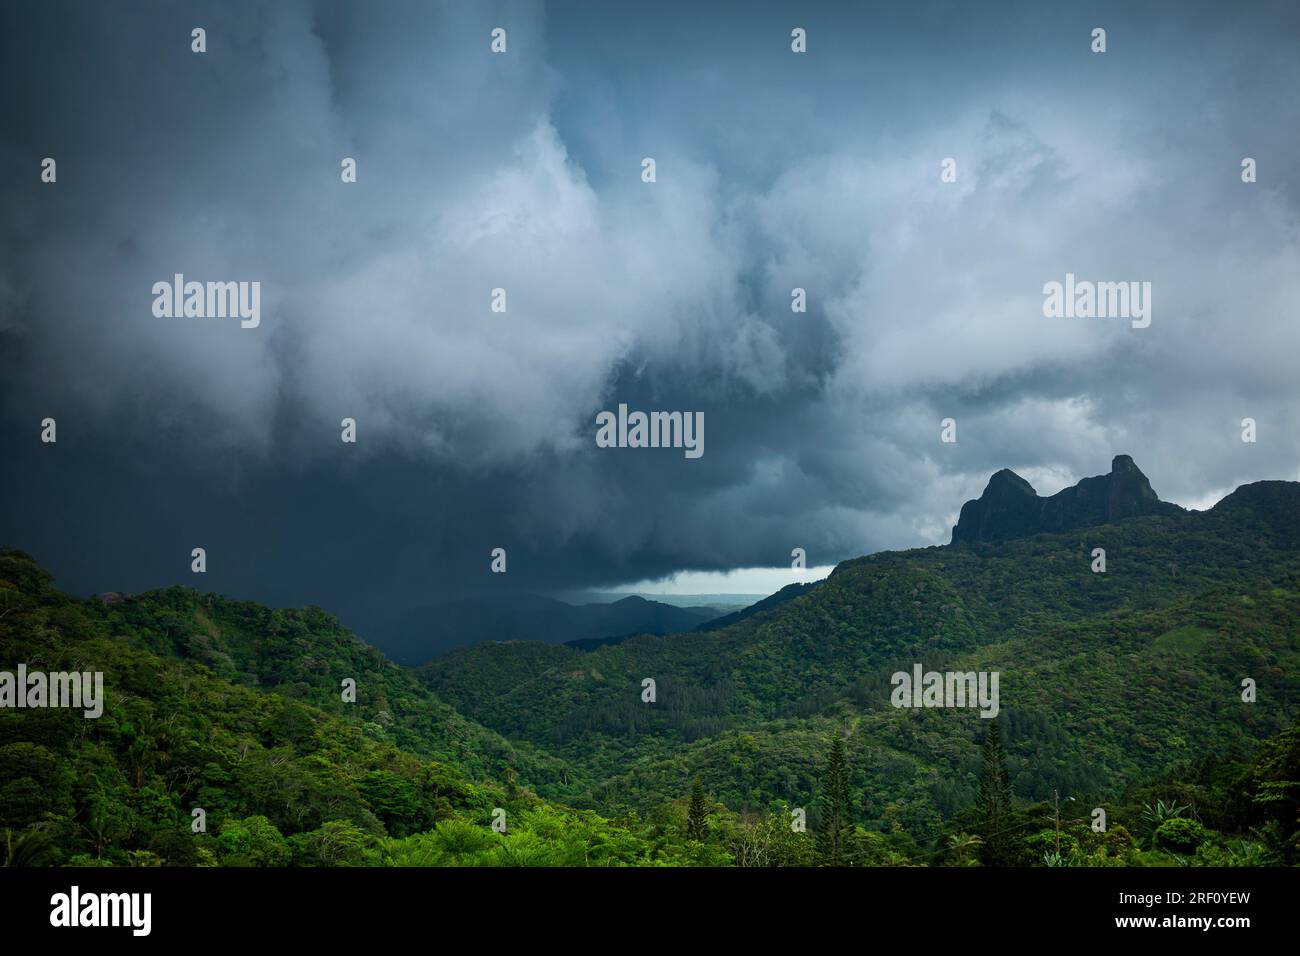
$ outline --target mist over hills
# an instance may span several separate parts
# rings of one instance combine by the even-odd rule
[[[713,631],[735,624],[800,596],[815,584],[794,583],[748,606],[725,613],[716,607],[682,607],[633,596],[606,603],[571,604],[542,596],[523,594],[471,598],[424,606],[372,629],[367,636],[396,660],[418,664],[446,650],[491,641],[538,641],[589,650],[618,643],[640,633],[661,635],[693,630]],[[1098,525],[1131,517],[1183,514],[1180,506],[1160,500],[1145,475],[1129,455],[1115,455],[1108,474],[1084,479],[1046,498],[1040,497],[1029,483],[1007,468],[993,474],[980,498],[963,504],[951,543],[1007,540]]]
[[[419,606],[412,611],[402,609],[372,626],[364,636],[395,660],[410,664],[419,664],[452,648],[476,645],[488,641],[537,641],[550,644],[616,639],[640,633],[659,634],[687,631],[718,616],[720,612],[712,607],[680,607],[631,595],[611,603],[571,604],[539,595],[511,593],[494,596],[479,596]]]
[[[482,646],[430,662],[419,673],[442,698],[511,739],[531,741],[589,775],[591,790],[576,786],[547,792],[576,804],[649,806],[685,774],[699,774],[723,800],[739,805],[765,805],[815,789],[826,734],[841,729],[858,768],[854,781],[862,817],[882,824],[889,805],[909,829],[930,832],[974,797],[979,718],[970,713],[898,710],[889,705],[890,674],[915,665],[1002,673],[1002,712],[1018,796],[1041,800],[1055,788],[1070,793],[1113,791],[1213,747],[1245,746],[1284,727],[1300,700],[1300,483],[1269,481],[1243,485],[1205,513],[1160,506],[1134,464],[1118,457],[1110,479],[1085,479],[1034,523],[1004,523],[995,509],[982,528],[997,533],[945,546],[879,553],[840,563],[829,578],[714,630],[664,637],[636,637],[589,652],[527,644]],[[647,675],[658,682],[658,703],[647,707],[633,691]],[[1248,676],[1267,689],[1253,705],[1240,702],[1240,682]],[[1091,515],[1107,521],[1041,532],[1041,523],[1085,521]],[[1105,574],[1090,568],[1095,547],[1109,556]]]
[[[1223,876],[1217,867],[1300,867],[1300,322],[1300,96],[1300,2],[1164,3],[661,3],[243,0],[237,3],[0,2],[0,451],[0,874],[29,866],[0,897],[7,932],[78,920],[78,886],[104,924],[156,896],[157,938],[192,936],[196,899],[236,940],[267,919],[299,940],[373,934],[373,914],[451,912],[465,923],[499,900],[524,938],[614,884],[523,891],[425,872],[377,879],[256,874],[175,874],[156,867],[472,866],[495,885],[527,866],[1164,867],[1169,879],[1110,873],[1121,894],[1082,894],[1070,874],[968,874],[960,889],[874,873],[872,941],[894,929],[914,949],[935,918],[1009,940],[1148,923],[1161,913],[1264,923],[1285,874]],[[1211,907],[1125,899],[1149,881],[1157,891],[1224,889]]]
[[[26,554],[0,551],[0,647],[5,661],[105,671],[106,710],[90,736],[66,710],[0,711],[0,825],[21,834],[23,852],[51,860],[281,865],[481,859],[509,863],[524,845],[570,861],[727,862],[743,857],[754,819],[788,821],[788,807],[804,807],[815,832],[830,740],[844,741],[849,799],[864,863],[934,862],[950,854],[948,837],[974,827],[985,719],[971,709],[900,709],[891,704],[891,674],[914,666],[1001,674],[999,715],[1012,793],[1029,836],[1014,851],[1024,863],[1040,863],[1044,800],[1054,791],[1112,812],[1112,819],[1152,849],[1102,845],[1082,825],[1070,838],[1098,859],[1164,861],[1140,809],[1158,796],[1194,802],[1203,821],[1245,839],[1248,826],[1274,826],[1243,850],[1215,842],[1213,859],[1287,859],[1297,802],[1255,807],[1230,795],[1271,786],[1294,758],[1300,676],[1300,482],[1264,481],[1241,486],[1209,510],[1131,513],[1131,500],[1150,502],[1136,468],[1118,460],[1120,494],[1089,478],[1087,506],[1071,513],[1108,516],[1101,524],[865,556],[841,563],[822,583],[790,586],[711,628],[607,642],[516,640],[456,649],[415,669],[394,664],[319,608],[277,610],[180,587],[86,600],[69,599]],[[714,837],[702,842],[685,837],[683,795],[696,777],[711,796]],[[187,804],[202,800],[219,840],[175,839]],[[588,627],[606,627],[624,611],[678,624],[666,610],[631,600]],[[510,807],[516,835],[478,837],[492,807]],[[506,623],[556,611],[546,600],[511,607]],[[782,848],[788,862],[810,861],[811,843]],[[1096,547],[1109,556],[1104,574],[1090,569]],[[441,623],[449,634],[479,611]],[[1246,677],[1259,689],[1249,703],[1240,691]],[[355,702],[338,694],[349,679],[356,682]],[[641,694],[648,676],[658,691],[650,703]]]
[[[799,596],[815,585],[811,583],[801,583],[797,582],[788,585],[771,595],[758,601],[747,607],[715,618],[698,625],[694,630],[701,631],[716,630],[739,622]]]

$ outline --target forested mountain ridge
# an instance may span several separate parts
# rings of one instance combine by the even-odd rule
[[[71,598],[54,588],[48,573],[22,552],[0,548],[0,671],[100,672],[104,690],[100,717],[62,706],[0,707],[0,865],[529,865],[654,865],[728,862],[725,853],[637,819],[616,821],[539,800],[516,767],[564,776],[554,758],[536,756],[463,718],[317,608],[285,612],[174,587],[112,603]],[[344,703],[339,684],[347,677],[356,680],[356,703]]]
[[[749,618],[756,614],[770,609],[798,597],[814,584],[797,582],[785,586],[775,593],[745,608],[700,624],[693,630],[702,631],[717,630]]]
[[[1072,861],[1091,865],[1294,862],[1300,770],[1300,485],[1262,481],[1239,489],[1209,511],[1135,517],[1068,532],[878,554],[843,562],[828,579],[716,631],[637,637],[593,651],[524,641],[456,651],[416,671],[391,663],[319,608],[279,610],[177,587],[106,601],[68,598],[30,557],[0,550],[0,669],[99,670],[105,674],[106,708],[98,720],[67,709],[0,709],[0,855],[8,863],[302,865],[365,864],[953,864],[1051,861],[1049,792],[1110,813],[1114,832],[1095,835],[1084,820],[1067,820],[1064,844]],[[1001,673],[1000,715],[988,721],[972,710],[894,708],[890,674],[918,663],[927,668]],[[1015,840],[980,847],[981,800],[993,751],[1014,801]],[[851,853],[827,857],[816,845],[839,760]],[[808,833],[790,829],[792,808],[806,812]],[[207,814],[204,832],[190,830],[195,808]],[[489,825],[498,810],[510,821],[504,835]],[[1241,696],[1245,677],[1258,685],[1254,703]],[[347,680],[356,681],[355,703],[339,693]],[[1094,571],[1096,548],[1106,551],[1106,571]],[[645,678],[655,681],[655,701],[643,699]]]
[[[796,715],[821,695],[844,691],[867,674],[903,659],[949,655],[1087,617],[1156,608],[1207,588],[1232,583],[1265,585],[1300,571],[1300,483],[1262,482],[1239,488],[1210,511],[1131,519],[1086,529],[1003,542],[981,542],[875,554],[840,563],[829,578],[788,602],[717,631],[661,637],[638,637],[579,657],[566,648],[541,649],[527,642],[466,649],[436,660],[419,671],[444,698],[467,714],[475,714],[474,694],[492,706],[482,718],[494,728],[539,739],[564,735],[563,727],[550,722],[550,708],[533,693],[548,690],[571,714],[587,693],[605,685],[622,701],[621,689],[609,680],[615,672],[638,686],[644,674],[680,679],[726,703],[713,708],[715,714],[768,718]],[[1106,550],[1107,572],[1092,572],[1094,548]],[[541,679],[545,664],[557,669],[550,683]]]
[[[596,645],[638,633],[670,633],[688,631],[720,614],[711,607],[680,607],[631,595],[609,603],[572,604],[539,595],[513,592],[492,596],[476,596],[407,608],[393,607],[390,613],[381,614],[365,637],[397,661],[417,665],[454,647],[475,646],[488,640],[500,642],[526,640],[552,644],[584,642]]]
[[[508,766],[528,777],[559,776],[557,762],[534,752],[527,744],[515,745],[460,715],[414,678],[409,670],[388,660],[380,651],[360,640],[335,617],[317,607],[276,610],[250,601],[237,601],[183,587],[171,587],[130,597],[102,607],[91,601],[86,607],[110,633],[127,632],[155,654],[204,665],[214,676],[244,686],[276,691],[280,695],[362,723],[370,733],[390,740],[399,748],[436,759],[451,761],[479,776],[495,775]],[[343,702],[343,680],[355,681],[356,700]]]
[[[1040,798],[1053,787],[1113,789],[1197,755],[1201,747],[1245,745],[1283,728],[1300,703],[1296,674],[1300,647],[1300,484],[1261,482],[1241,487],[1209,511],[1140,516],[1061,533],[870,555],[842,563],[828,579],[788,602],[715,632],[633,639],[583,655],[524,644],[479,647],[431,662],[420,672],[447,701],[512,739],[527,739],[568,760],[575,777],[559,794],[581,805],[652,806],[681,775],[699,773],[721,798],[740,806],[765,807],[807,791],[824,759],[830,729],[850,729],[863,817],[880,823],[888,811],[911,828],[930,829],[973,794],[979,718],[963,712],[895,710],[889,706],[890,674],[919,663],[930,669],[1001,670],[1003,713],[1021,797]],[[1257,704],[1240,702],[1240,681],[1249,676],[1262,688]],[[658,700],[643,704],[640,682],[655,679]],[[1106,551],[1106,572],[1092,571],[1096,548]]]

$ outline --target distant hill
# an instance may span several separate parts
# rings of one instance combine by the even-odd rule
[[[393,619],[364,635],[394,659],[409,664],[419,664],[453,648],[471,646],[487,642],[534,641],[550,644],[569,643],[592,647],[635,634],[668,634],[687,631],[718,616],[719,611],[709,607],[683,608],[630,595],[616,602],[575,605],[533,594],[511,594],[498,596],[469,598],[433,604],[395,613]]]
[[[613,603],[630,595],[679,607],[694,608],[713,608],[722,613],[740,610],[766,597],[765,593],[689,593],[637,591],[608,592],[587,590],[578,592],[558,593],[551,595],[567,603],[578,605],[592,603]]]
[[[701,631],[716,630],[747,619],[754,615],[774,608],[801,595],[814,586],[814,583],[792,583],[773,594],[743,609],[713,619],[697,626],[694,630]]]
[[[275,609],[179,587],[79,600],[62,593],[28,555],[0,548],[0,669],[102,671],[106,696],[102,717],[91,721],[68,707],[0,708],[0,864],[390,865],[658,865],[740,863],[760,843],[788,865],[812,863],[830,740],[843,739],[858,860],[874,864],[953,862],[952,837],[976,831],[981,742],[992,724],[970,708],[899,709],[890,704],[891,673],[912,668],[1000,674],[998,719],[1015,807],[1016,861],[1040,865],[1057,840],[1055,806],[1105,807],[1112,829],[1102,841],[1085,817],[1062,820],[1060,839],[1086,865],[1252,865],[1297,863],[1295,774],[1300,738],[1300,483],[1267,481],[1242,486],[1207,511],[1130,514],[1123,503],[1138,480],[1121,462],[1117,508],[1072,510],[1104,520],[1066,530],[875,554],[840,563],[826,581],[783,589],[717,629],[633,637],[589,649],[524,639],[457,649],[414,670],[393,664],[319,608]],[[1198,822],[1217,833],[1165,853],[1149,810],[1157,802],[1193,808]],[[698,778],[711,803],[706,841],[690,837],[687,793]],[[807,808],[809,833],[790,836],[790,808]],[[210,832],[191,834],[190,809],[205,808]],[[488,824],[497,807],[507,809],[511,829],[499,835]],[[633,600],[613,615],[662,613]],[[1105,573],[1090,569],[1094,547],[1108,554]]]
[[[731,857],[631,820],[614,822],[538,799],[531,787],[543,781],[562,786],[569,773],[562,763],[527,745],[514,745],[454,712],[404,669],[358,639],[321,608],[275,609],[176,586],[136,595],[109,594],[81,601],[55,589],[49,574],[23,552],[0,548],[0,702],[0,866],[474,866],[718,865]],[[23,664],[36,671],[101,673],[102,713],[92,720],[70,706],[14,707],[12,673]],[[504,810],[510,831],[498,834],[490,824]],[[204,810],[204,830],[190,829],[195,809]],[[355,699],[340,693],[351,680]]]
[[[587,653],[532,644],[486,645],[431,662],[419,672],[443,700],[512,740],[527,741],[561,758],[590,788],[584,797],[571,786],[562,794],[577,805],[651,807],[695,776],[731,807],[766,808],[815,790],[828,735],[847,733],[858,818],[870,826],[933,835],[943,820],[974,800],[982,719],[970,711],[896,709],[890,705],[890,675],[919,663],[934,669],[1000,672],[1001,720],[1018,798],[1111,793],[1208,753],[1250,747],[1287,726],[1300,708],[1300,483],[1268,481],[1242,486],[1208,511],[1187,511],[1159,501],[1135,463],[1120,455],[1110,473],[1043,500],[1009,472],[994,477],[980,507],[963,509],[962,533],[953,545],[874,554],[840,563],[825,582],[784,590],[751,609],[690,634],[661,638],[640,635]],[[1240,684],[1247,676],[1259,684],[1258,702],[1242,703]],[[653,706],[639,696],[646,677],[657,682]],[[1094,547],[1108,554],[1105,573],[1091,570]]]

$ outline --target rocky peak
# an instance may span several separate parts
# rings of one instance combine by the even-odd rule
[[[993,475],[980,498],[963,504],[957,525],[953,530],[953,542],[1005,540],[1098,525],[1141,515],[1179,513],[1183,510],[1174,504],[1160,501],[1149,481],[1129,455],[1116,455],[1108,474],[1083,479],[1075,485],[1046,498],[1040,497],[1027,481],[1006,468]]]

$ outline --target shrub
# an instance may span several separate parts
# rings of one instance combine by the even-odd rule
[[[1193,820],[1182,818],[1166,819],[1156,830],[1153,839],[1155,846],[1166,851],[1183,854],[1194,853],[1198,847],[1208,839],[1208,832],[1201,824]]]

